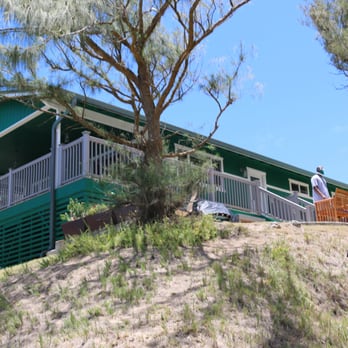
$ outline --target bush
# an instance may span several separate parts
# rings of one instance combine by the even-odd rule
[[[59,253],[57,260],[64,261],[70,258],[80,255],[88,255],[92,253],[109,252],[119,248],[132,248],[138,253],[144,253],[150,248],[157,251],[166,259],[181,256],[181,247],[196,247],[201,245],[204,241],[217,237],[217,231],[212,216],[203,216],[201,217],[179,217],[175,219],[167,219],[145,224],[124,224],[118,227],[114,226],[108,226],[106,232],[95,235],[89,232],[83,233],[79,236],[72,236],[67,242],[65,246]]]
[[[174,160],[166,160],[159,162],[152,161],[147,163],[140,158],[127,165],[120,165],[114,172],[114,179],[121,189],[116,192],[113,197],[115,204],[131,203],[137,206],[140,211],[140,218],[141,222],[145,223],[150,221],[161,220],[165,217],[172,216],[176,209],[183,206],[188,200],[194,192],[197,192],[200,184],[206,175],[207,171],[207,165],[195,166],[185,162]]]
[[[106,210],[110,207],[108,205],[104,203],[94,204],[88,204],[84,202],[81,202],[77,199],[71,198],[69,199],[69,203],[67,206],[67,211],[64,213],[60,215],[61,220],[64,221],[72,221],[85,217],[89,215],[93,215],[99,212],[101,212]]]

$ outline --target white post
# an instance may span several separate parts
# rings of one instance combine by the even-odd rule
[[[90,137],[90,133],[89,131],[85,131],[81,134],[83,134],[82,149],[82,176],[84,177],[90,174],[89,171],[89,163],[90,153],[89,149]]]
[[[56,129],[56,147],[55,145],[56,153],[55,159],[56,161],[55,166],[56,170],[55,171],[55,188],[59,187],[61,183],[62,161],[61,141],[61,123],[59,123]]]
[[[257,214],[262,214],[266,212],[265,209],[265,208],[262,204],[261,198],[260,181],[258,180],[251,182],[252,191],[252,195],[251,196],[254,203],[254,207],[252,207],[253,212]]]
[[[8,184],[8,199],[7,206],[10,207],[12,203],[12,199],[13,185],[13,179],[12,181],[13,176],[12,172],[12,168],[9,169]]]
[[[215,192],[216,194],[216,188],[214,182],[214,173],[212,168],[209,168],[208,173],[208,192],[209,200],[214,202],[216,201],[216,197]]]

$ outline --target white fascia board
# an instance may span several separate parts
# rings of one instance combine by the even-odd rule
[[[41,100],[45,105],[44,109],[47,110],[51,109],[55,110],[57,114],[61,113],[64,110],[61,104],[52,100],[48,100],[44,99],[45,100]]]
[[[3,96],[4,100],[7,100],[16,99],[28,96],[32,96],[34,94],[31,92],[21,92],[15,91],[13,92],[6,92],[0,93],[0,96]]]
[[[82,117],[87,120],[91,121],[125,131],[133,133],[134,129],[134,123],[121,120],[115,117],[108,116],[103,114],[99,112],[93,111],[86,108],[80,107],[75,107],[76,112]],[[62,106],[58,103],[51,100],[43,100],[47,108],[55,109],[59,114],[59,110],[62,111]],[[65,117],[72,119],[71,116],[66,115]],[[140,131],[141,129],[144,127],[140,127]]]
[[[133,133],[134,131],[134,123],[121,120],[115,117],[111,117],[92,110],[84,109],[79,107],[80,114],[84,116],[86,120],[92,121],[118,129],[129,132]],[[144,129],[140,126],[140,130]]]

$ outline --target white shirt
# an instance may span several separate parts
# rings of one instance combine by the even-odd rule
[[[326,181],[324,177],[318,174],[315,174],[311,179],[313,200],[314,202],[319,201],[323,199],[314,189],[314,187],[317,187],[320,191],[321,193],[325,195],[326,199],[330,197],[328,190]]]

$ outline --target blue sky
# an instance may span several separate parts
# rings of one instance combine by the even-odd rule
[[[247,53],[244,77],[253,77],[241,83],[239,90],[240,99],[223,115],[218,131],[213,138],[313,172],[318,164],[323,164],[328,177],[348,184],[348,127],[347,112],[348,90],[341,87],[348,82],[331,64],[328,55],[317,40],[317,34],[314,29],[303,24],[305,17],[301,8],[305,1],[290,0],[286,1],[266,0],[254,0],[238,11],[232,19],[217,31],[205,44],[205,64],[211,64],[214,56],[225,57],[234,55],[241,42]],[[183,101],[167,110],[162,121],[206,135],[211,129],[217,107],[206,97],[199,92],[188,95]]]

